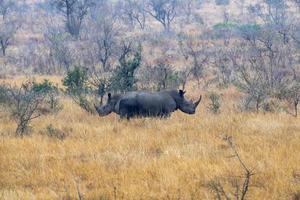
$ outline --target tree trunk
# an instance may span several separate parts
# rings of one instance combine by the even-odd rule
[[[1,47],[2,53],[5,58],[6,55],[6,45],[5,45],[3,40],[1,40]]]
[[[2,47],[2,53],[5,58],[6,55],[6,48],[4,47]]]

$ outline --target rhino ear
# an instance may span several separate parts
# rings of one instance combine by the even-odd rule
[[[184,95],[186,92],[182,90],[179,90],[179,93],[180,97],[184,97]]]

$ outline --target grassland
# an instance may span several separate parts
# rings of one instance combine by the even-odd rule
[[[211,199],[215,197],[206,186],[211,180],[220,180],[228,192],[231,188],[230,183],[222,181],[244,174],[238,161],[231,156],[232,152],[222,139],[226,135],[232,136],[241,157],[248,167],[254,170],[255,174],[250,184],[248,199],[292,199],[295,194],[300,193],[300,118],[296,119],[290,115],[282,113],[240,113],[232,110],[232,100],[225,95],[223,99],[223,109],[220,115],[214,115],[208,112],[206,108],[208,103],[205,98],[196,115],[190,116],[177,112],[169,119],[164,120],[152,119],[137,119],[130,121],[120,121],[117,116],[113,115],[103,118],[91,115],[82,110],[70,100],[66,98],[62,100],[64,109],[56,114],[42,117],[33,121],[31,135],[23,138],[13,137],[15,125],[5,112],[0,113],[0,199],[78,199],[80,195],[85,199]],[[58,131],[66,135],[65,139],[61,140],[47,136],[47,127],[51,124]]]

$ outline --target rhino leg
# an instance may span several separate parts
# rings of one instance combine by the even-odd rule
[[[120,109],[120,117],[121,119],[125,119],[130,120],[130,118],[134,117],[134,115],[131,111],[126,108],[122,108],[124,109]]]

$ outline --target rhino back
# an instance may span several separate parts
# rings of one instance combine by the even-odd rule
[[[136,98],[136,96],[138,92],[136,91],[131,91],[133,92],[128,92],[122,95],[121,96],[118,100],[116,104],[114,109],[115,109],[114,111],[118,114],[120,114],[120,101],[123,99],[132,99]]]

